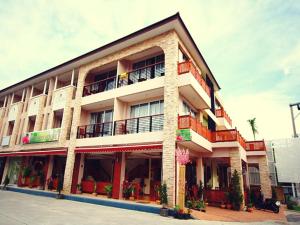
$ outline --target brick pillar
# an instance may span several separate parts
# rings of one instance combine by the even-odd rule
[[[74,107],[72,125],[71,129],[69,145],[66,163],[64,178],[64,185],[63,189],[64,193],[69,193],[71,192],[72,182],[73,171],[75,162],[75,152],[76,140],[77,128],[79,124],[80,120],[81,110],[81,102],[84,83],[85,78],[87,71],[85,67],[79,69],[78,81],[77,85],[75,102]],[[53,119],[53,114],[51,112],[50,117],[51,113]],[[50,118],[49,122],[52,119]]]
[[[169,38],[167,43],[162,47],[164,51],[165,57],[165,76],[164,99],[164,120],[163,141],[162,164],[162,182],[166,183],[167,187],[168,201],[170,207],[173,207],[175,204],[175,198],[176,194],[175,189],[175,177],[176,165],[175,160],[176,136],[176,132],[178,120],[178,111],[179,95],[177,83],[178,77],[177,71],[178,51],[178,42],[176,34],[172,33]]]
[[[241,191],[243,195],[243,201],[241,207],[242,209],[245,205],[243,181],[242,168],[242,161],[240,153],[240,150],[237,148],[230,150],[230,161],[231,171],[231,175],[233,174],[234,170],[237,170],[238,173],[240,178],[240,185]]]
[[[272,197],[271,182],[270,180],[268,167],[267,158],[266,156],[261,156],[259,159],[259,171],[260,175],[261,189],[262,193],[264,196],[264,198],[270,198]]]

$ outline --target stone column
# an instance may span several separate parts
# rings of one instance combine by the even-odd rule
[[[7,157],[5,164],[4,171],[3,169],[3,174],[1,183],[2,185],[6,176],[7,175],[8,175],[9,164],[10,158],[11,157]]]
[[[264,196],[264,198],[271,198],[272,196],[271,183],[269,173],[267,160],[267,156],[263,156],[259,157],[259,171],[260,175],[261,189],[262,193]]]
[[[231,172],[231,176],[236,169],[238,173],[240,178],[240,185],[241,191],[243,195],[243,201],[241,207],[242,209],[245,206],[244,195],[243,179],[242,170],[242,161],[240,152],[239,148],[235,148],[230,150],[230,160]]]
[[[171,207],[175,205],[175,198],[176,194],[175,189],[175,175],[176,165],[175,163],[176,133],[178,117],[178,109],[179,95],[177,82],[178,78],[177,70],[178,50],[178,42],[177,37],[175,32],[171,33],[167,43],[162,47],[164,51],[165,57],[165,76],[164,99],[164,122],[163,141],[162,164],[163,175],[162,180],[167,186],[168,202]]]
[[[87,70],[84,66],[79,69],[78,82],[74,107],[72,124],[71,129],[69,145],[66,163],[64,178],[64,185],[63,189],[64,193],[69,193],[71,192],[72,182],[73,172],[75,160],[75,152],[76,140],[77,128],[79,124],[80,120],[81,110],[81,105],[82,95],[85,77],[87,72]]]

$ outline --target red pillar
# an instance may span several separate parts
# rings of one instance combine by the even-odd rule
[[[122,153],[116,153],[116,156],[114,164],[113,184],[112,197],[112,198],[117,199],[119,199],[120,190],[121,180],[121,169],[122,157]]]
[[[76,194],[77,188],[78,180],[80,165],[81,154],[76,154],[75,158],[75,162],[73,171],[72,182],[71,192],[72,194]]]

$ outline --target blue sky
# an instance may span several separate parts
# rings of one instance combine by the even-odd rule
[[[220,1],[182,1],[178,0],[166,1],[120,1],[61,1],[57,0],[47,1],[43,0],[35,1],[8,1],[0,0],[1,4],[0,11],[0,72],[1,76],[0,89],[38,73],[144,27],[173,14],[179,11],[199,48],[219,83],[222,89],[221,93],[227,110],[238,128],[246,138],[251,139],[251,133],[246,120],[253,117],[257,117],[257,124],[259,132],[259,138],[271,139],[291,136],[291,122],[288,104],[300,100],[300,1],[266,1]],[[297,121],[298,129],[300,134],[300,115]]]

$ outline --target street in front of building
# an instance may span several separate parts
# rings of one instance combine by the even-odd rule
[[[65,200],[58,200],[51,198],[41,197],[7,191],[0,191],[0,225],[21,225],[25,224],[32,225],[60,224],[67,225],[104,224],[108,225],[113,224],[126,224],[137,225],[158,224],[162,225],[173,224],[189,224],[206,225],[210,224],[219,225],[219,224],[234,225],[245,224],[245,223],[232,222],[193,220],[178,220],[171,217],[165,218],[156,214],[146,213],[115,208],[76,202]],[[264,222],[258,222],[248,223],[246,224],[258,225],[271,225],[280,224],[279,222],[268,221]]]

